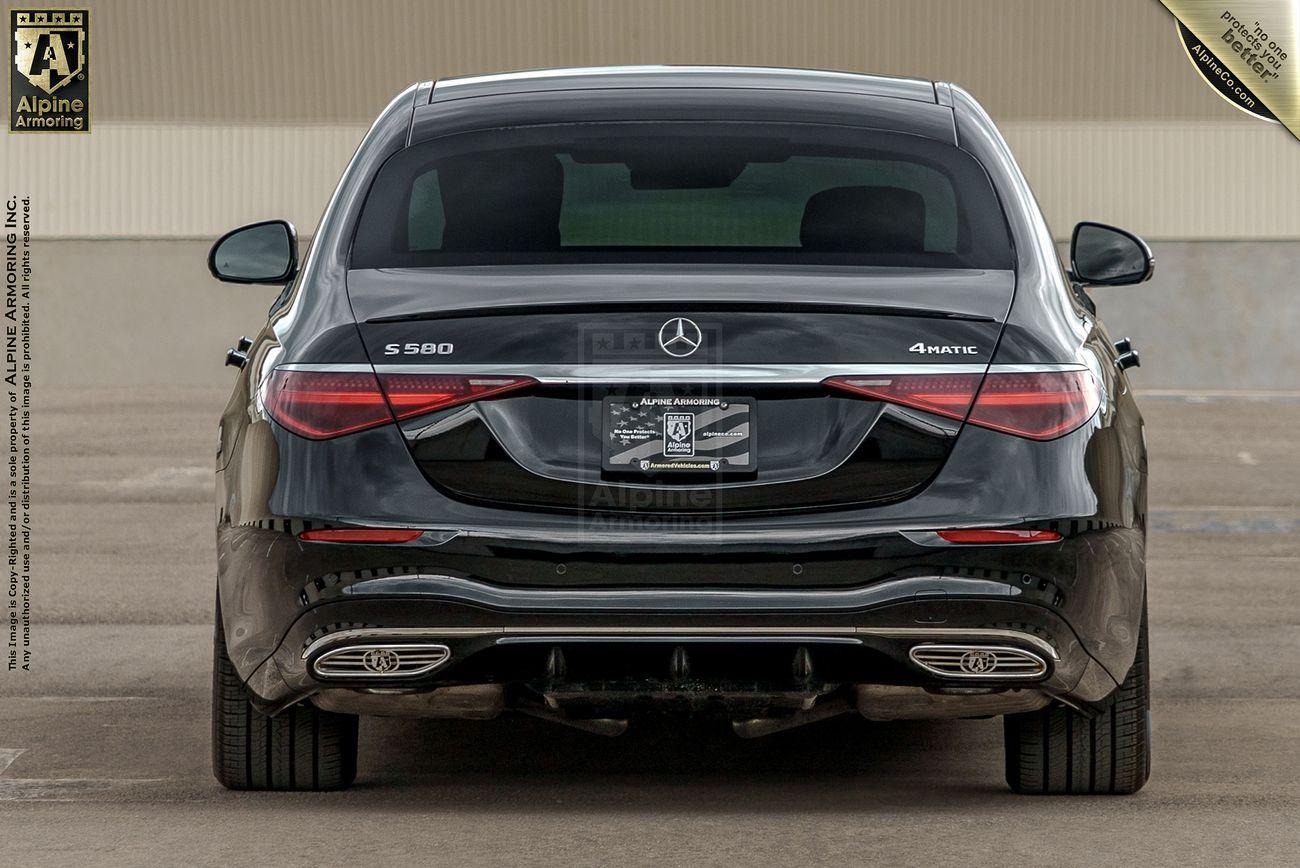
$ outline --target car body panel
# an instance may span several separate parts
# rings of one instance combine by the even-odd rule
[[[922,635],[1011,628],[1050,644],[1058,656],[1040,689],[1071,703],[1098,702],[1133,663],[1145,585],[1146,460],[1141,417],[1105,330],[1072,292],[1033,197],[996,128],[971,97],[953,86],[849,76],[810,79],[793,73],[658,72],[524,77],[412,86],[383,111],[345,171],[296,278],[276,301],[222,416],[217,469],[219,594],[230,658],[261,704],[276,709],[320,691],[303,652],[323,636],[345,629],[469,630],[451,641],[455,662],[422,686],[454,682],[479,652],[517,646],[520,635],[567,641],[601,627],[640,637],[653,625],[679,637],[848,639],[869,652],[879,677],[935,685],[906,662],[906,649]],[[941,461],[901,498],[815,510],[725,514],[527,508],[460,497],[429,481],[412,441],[430,423],[387,425],[328,440],[306,441],[269,418],[262,392],[276,367],[384,366],[383,346],[452,338],[464,363],[599,366],[574,338],[575,311],[645,331],[669,316],[690,315],[777,330],[764,345],[742,328],[724,330],[723,350],[708,366],[941,364],[909,354],[909,337],[978,347],[968,364],[1086,366],[1101,384],[1101,407],[1084,426],[1043,443],[949,422]],[[463,130],[564,118],[776,118],[893,129],[957,144],[981,162],[1003,205],[1015,250],[1016,273],[713,267],[485,268],[348,270],[348,250],[368,187],[385,160],[412,143]],[[1058,531],[1062,540],[1034,546],[949,546],[933,544],[934,530],[965,527],[1034,527]],[[425,531],[414,543],[384,546],[308,542],[297,538],[304,529],[337,526],[415,527]],[[531,414],[539,398],[519,397],[465,410],[499,432]],[[535,593],[586,591],[539,608]],[[701,605],[703,591],[716,591],[725,606]],[[601,594],[622,589],[651,595],[615,599]],[[688,366],[664,355],[654,366]],[[858,630],[912,630],[903,636]],[[798,328],[780,335],[781,317]]]

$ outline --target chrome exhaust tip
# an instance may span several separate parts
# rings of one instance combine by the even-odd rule
[[[370,679],[405,678],[427,674],[448,662],[451,657],[451,650],[443,644],[388,643],[382,644],[351,644],[325,651],[311,663],[313,674],[327,678]]]
[[[948,678],[998,680],[1039,678],[1047,674],[1048,666],[1044,659],[1033,652],[1016,647],[1004,646],[952,644],[922,644],[911,647],[909,658],[928,673]]]

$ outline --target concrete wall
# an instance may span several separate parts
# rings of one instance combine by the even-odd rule
[[[1151,282],[1131,287],[1098,288],[1092,291],[1100,315],[1115,339],[1130,335],[1144,362],[1132,378],[1138,389],[1168,388],[1198,390],[1300,390],[1300,295],[1296,290],[1297,266],[1300,262],[1300,242],[1166,242],[1152,244],[1157,266]]]
[[[1007,133],[1058,235],[1082,217],[1115,221],[1153,239],[1300,239],[1300,146],[1286,131],[1237,111],[1200,80],[1175,33],[1174,21],[1157,0],[714,0],[372,0],[225,0],[115,0],[92,4],[93,132],[88,136],[0,136],[0,176],[7,191],[32,195],[39,237],[202,238],[254,219],[284,215],[308,235],[364,127],[393,94],[415,80],[529,67],[632,63],[720,63],[838,68],[955,81],[977,94]]]
[[[108,237],[212,238],[235,225],[272,217],[291,218],[305,235],[312,231],[343,169],[365,130],[365,125],[212,125],[117,123],[99,125],[91,136],[0,136],[0,174],[6,189],[32,195],[34,232],[43,238]],[[1136,122],[1014,121],[1001,124],[1056,234],[1065,238],[1079,219],[1097,219],[1125,226],[1149,239],[1298,239],[1300,228],[1300,143],[1273,124],[1193,121]]]
[[[232,371],[222,366],[224,349],[240,335],[257,331],[276,292],[273,288],[220,284],[207,275],[205,241],[38,241],[36,268],[38,291],[34,314],[38,384],[104,386],[218,385],[230,382]],[[1300,389],[1300,310],[1294,287],[1295,264],[1300,261],[1300,242],[1166,242],[1153,245],[1159,266],[1152,282],[1135,287],[1102,289],[1094,292],[1102,316],[1115,337],[1131,335],[1145,362],[1134,378],[1140,388],[1233,389]]]
[[[345,124],[368,122],[393,94],[412,81],[515,69],[563,66],[657,63],[710,63],[833,68],[956,81],[980,96],[999,120],[1251,121],[1212,92],[1196,75],[1175,33],[1174,19],[1156,0],[580,0],[89,0],[94,40],[94,118],[112,122]],[[28,5],[68,5],[65,0],[38,0]]]
[[[308,235],[365,125],[393,93],[415,80],[533,67],[641,63],[718,63],[838,68],[955,81],[975,93],[1004,128],[1058,237],[1084,217],[1114,222],[1157,240],[1158,275],[1151,285],[1097,292],[1102,313],[1116,334],[1131,334],[1147,361],[1137,380],[1144,387],[1298,389],[1300,305],[1293,278],[1300,264],[1300,145],[1285,131],[1236,111],[1199,79],[1175,34],[1174,21],[1157,0],[403,0],[108,0],[92,2],[92,133],[88,136],[0,136],[0,176],[7,191],[32,195],[38,288],[35,319],[38,382],[46,384],[197,385],[227,382],[221,351],[238,335],[258,328],[274,291],[216,284],[202,263],[208,241],[228,227],[264,217],[290,217]]]

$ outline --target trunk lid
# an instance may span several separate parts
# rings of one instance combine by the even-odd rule
[[[634,267],[570,269],[493,267],[489,268],[351,271],[348,286],[364,345],[379,374],[521,376],[537,380],[533,388],[402,421],[402,429],[414,456],[431,483],[453,497],[495,505],[563,510],[692,513],[780,512],[893,501],[917,492],[941,467],[960,428],[960,421],[827,389],[822,381],[835,376],[895,373],[978,374],[988,369],[1014,290],[1014,274],[1006,271],[882,269],[651,269]]]

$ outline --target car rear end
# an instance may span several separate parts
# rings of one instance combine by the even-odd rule
[[[999,141],[977,125],[961,136],[952,92],[887,82],[866,93],[835,80],[799,94],[713,78],[690,87],[602,82],[530,87],[473,82],[417,93],[406,138],[338,194],[316,243],[318,286],[289,293],[257,345],[245,388],[227,415],[220,496],[221,598],[229,656],[265,712],[308,700],[329,713],[493,717],[508,708],[611,734],[648,708],[719,715],[753,736],[851,711],[876,719],[987,716],[1035,711],[1057,698],[1084,710],[1112,693],[1134,658],[1145,490],[1139,419],[1093,333],[1051,281],[1038,213],[1027,214]]]

